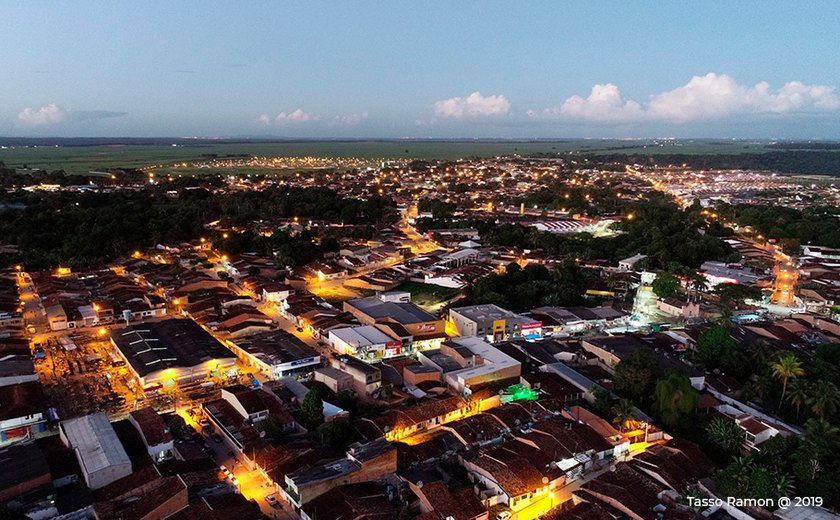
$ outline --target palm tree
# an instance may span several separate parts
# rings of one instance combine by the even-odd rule
[[[812,410],[818,417],[823,418],[827,415],[832,415],[836,413],[840,404],[840,389],[834,384],[830,382],[821,380],[812,385],[811,394],[809,401]]]
[[[796,419],[799,420],[801,406],[808,403],[810,398],[810,384],[805,380],[799,379],[795,379],[791,381],[787,398],[788,402],[796,407]]]
[[[737,453],[740,449],[745,438],[744,431],[733,421],[719,417],[712,420],[707,426],[705,430],[708,437],[712,442],[727,451],[733,453]]]
[[[794,481],[792,477],[784,474],[777,477],[775,484],[775,496],[781,497],[785,496],[789,496],[793,493],[794,489]]]
[[[780,356],[771,366],[774,377],[781,380],[783,385],[783,390],[779,405],[779,410],[785,398],[788,383],[790,380],[805,374],[800,362],[793,354],[788,353]]]
[[[635,407],[632,401],[628,399],[620,399],[612,408],[611,410],[614,415],[613,424],[619,427],[619,431],[623,432],[631,429],[636,421],[635,412]]]
[[[805,442],[815,448],[817,452],[822,452],[830,450],[836,443],[840,435],[840,429],[822,418],[811,418],[805,424]]]

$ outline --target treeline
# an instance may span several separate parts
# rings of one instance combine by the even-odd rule
[[[796,241],[791,249],[798,249],[799,244],[811,243],[831,247],[840,247],[840,208],[834,207],[813,207],[801,210],[778,205],[723,205],[718,207],[718,213],[742,226],[750,226],[757,232],[768,238]]]
[[[649,203],[632,206],[632,219],[625,219],[615,225],[620,234],[608,237],[598,237],[585,233],[565,235],[539,231],[535,228],[511,224],[489,226],[482,230],[481,238],[484,244],[525,249],[540,249],[550,254],[558,254],[585,260],[606,260],[615,262],[639,253],[649,256],[644,262],[651,268],[664,269],[675,263],[696,269],[706,260],[737,261],[737,255],[727,243],[709,233],[701,234],[697,229],[704,224],[691,213],[682,211],[672,204],[661,204]]]
[[[495,304],[506,309],[516,312],[526,311],[540,306],[573,306],[585,304],[583,296],[588,280],[598,275],[590,270],[581,268],[571,259],[555,265],[550,269],[540,264],[529,264],[522,268],[517,263],[512,263],[507,266],[504,273],[498,273],[478,279],[465,289],[465,298],[458,300],[458,306],[481,304]]]
[[[840,152],[819,149],[807,150],[799,150],[775,151],[760,153],[724,154],[622,154],[590,155],[586,157],[592,161],[613,162],[621,162],[627,164],[655,165],[672,164],[685,164],[692,168],[701,169],[719,169],[768,170],[796,174],[819,174],[840,176]]]
[[[16,193],[0,195],[0,236],[3,242],[18,245],[21,258],[6,258],[7,262],[22,261],[31,269],[55,267],[60,264],[79,268],[99,266],[136,250],[162,243],[174,243],[196,239],[204,233],[204,223],[219,220],[226,225],[247,227],[253,221],[277,218],[317,219],[350,224],[376,224],[396,221],[397,213],[393,201],[386,197],[374,197],[368,200],[346,198],[327,188],[271,188],[261,191],[218,193],[199,187],[178,187],[173,183],[165,183],[134,192],[122,191],[111,193]],[[289,245],[289,258],[307,258],[306,245],[294,253],[295,246]],[[170,196],[172,191],[178,191],[178,198]]]

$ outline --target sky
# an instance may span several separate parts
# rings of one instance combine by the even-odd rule
[[[840,2],[738,1],[457,1],[355,1],[211,2],[32,1],[0,4],[0,136],[99,137],[478,138],[672,137],[840,139]]]

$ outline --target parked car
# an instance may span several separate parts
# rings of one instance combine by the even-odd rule
[[[270,494],[265,497],[266,500],[269,505],[275,508],[279,506],[279,502],[274,494]]]
[[[222,438],[219,434],[214,432],[210,436],[213,441],[217,443],[221,443],[222,442]]]

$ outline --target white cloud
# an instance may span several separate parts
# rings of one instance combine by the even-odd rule
[[[271,116],[267,113],[263,113],[258,116],[256,120],[257,123],[266,126],[276,125],[277,126],[282,126],[294,124],[315,122],[321,119],[320,115],[309,113],[300,108],[295,110],[290,112],[280,112],[275,116]]]
[[[36,110],[28,107],[23,109],[18,115],[18,119],[26,124],[37,125],[53,124],[58,123],[66,119],[68,112],[54,103],[53,102]]]
[[[338,115],[333,118],[333,122],[337,124],[346,125],[356,125],[360,123],[368,118],[368,112],[361,112],[357,113],[342,115]]]
[[[506,114],[510,111],[511,105],[505,96],[499,95],[484,96],[477,91],[465,97],[456,97],[439,101],[434,104],[434,115],[439,118],[448,119],[460,119],[474,117],[502,115]]]
[[[320,119],[320,116],[306,112],[299,108],[290,113],[280,112],[275,118],[275,123],[279,125],[290,123],[303,123],[316,121]]]
[[[624,98],[617,87],[611,84],[595,85],[587,98],[573,96],[567,99],[558,107],[548,109],[541,112],[529,111],[527,115],[537,118],[567,119],[594,122],[632,122],[650,120],[656,121],[685,122],[725,118],[730,116],[754,114],[781,114],[803,112],[828,112],[840,108],[840,101],[833,87],[817,85],[806,85],[800,82],[790,82],[774,92],[765,81],[751,87],[740,85],[729,75],[710,73],[703,76],[695,76],[686,84],[675,89],[654,95],[644,104]]]
[[[642,108],[637,102],[630,100],[624,100],[617,86],[610,84],[593,86],[589,96],[585,98],[578,96],[569,97],[559,108],[547,110],[548,115],[554,115],[572,119],[625,121],[639,118],[642,113]]]

